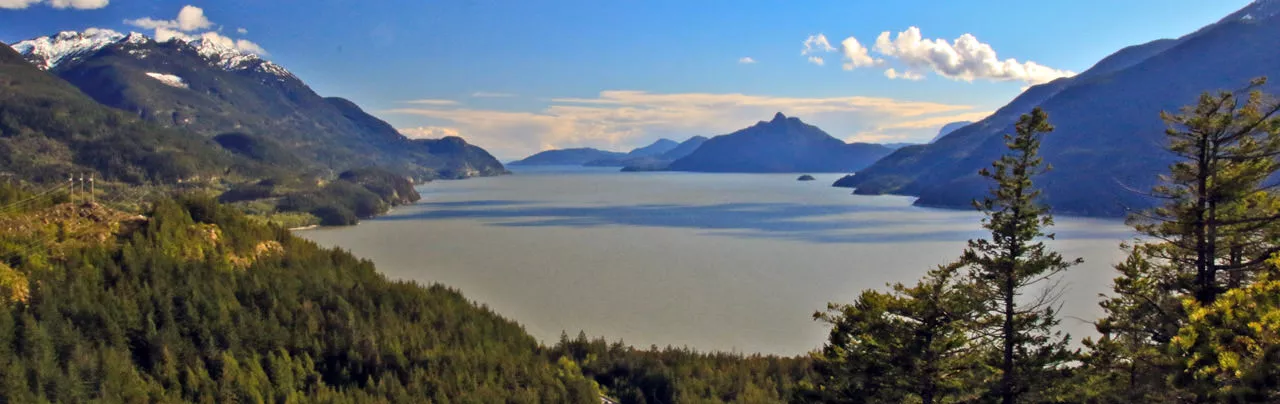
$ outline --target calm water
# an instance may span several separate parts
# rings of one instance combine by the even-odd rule
[[[911,198],[888,196],[851,196],[848,190],[829,187],[839,175],[815,175],[818,181],[798,182],[795,175],[658,173],[618,173],[608,169],[542,170],[501,177],[437,182],[419,187],[423,201],[353,227],[302,231],[297,234],[329,246],[340,246],[372,261],[389,277],[445,284],[462,290],[468,297],[522,323],[535,336],[554,343],[563,330],[574,336],[579,330],[638,346],[687,346],[701,350],[798,354],[820,347],[827,330],[810,316],[829,302],[850,302],[864,288],[881,288],[887,282],[912,282],[932,267],[958,258],[967,239],[982,236],[977,213],[910,207]],[[1133,234],[1118,221],[1060,217],[1055,229],[1060,239],[1052,245],[1069,257],[1085,257],[1086,263],[1065,276],[1064,328],[1076,336],[1088,335],[1093,328],[1080,320],[1098,317],[1097,295],[1107,290],[1114,273],[1109,266],[1122,257],[1118,244]]]

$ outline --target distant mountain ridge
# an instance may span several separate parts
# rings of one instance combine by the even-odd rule
[[[1160,40],[1121,49],[1078,75],[1029,88],[990,117],[964,127],[930,144],[900,149],[855,176],[842,180],[839,185],[853,187],[858,194],[901,194],[918,196],[917,205],[963,207],[986,191],[987,185],[976,173],[1003,153],[1003,134],[1012,132],[1016,118],[1037,106],[1044,108],[1057,129],[1043,140],[1042,155],[1055,169],[1037,181],[1044,189],[1046,201],[1062,212],[1113,217],[1154,203],[1133,190],[1148,190],[1172,161],[1163,149],[1164,140],[1160,111],[1174,111],[1195,101],[1200,92],[1241,88],[1257,76],[1272,76],[1266,90],[1274,93],[1280,86],[1280,54],[1261,50],[1280,48],[1280,0],[1260,0],[1212,25],[1178,39]]]
[[[188,42],[178,39],[160,42],[138,33],[125,35],[109,30],[93,29],[82,32],[62,32],[53,36],[23,41],[13,45],[28,61],[68,81],[100,103],[126,111],[163,126],[181,128],[212,137],[225,133],[243,133],[270,138],[318,169],[334,174],[358,167],[378,166],[421,180],[502,174],[506,169],[483,149],[466,144],[461,138],[446,140],[447,145],[431,147],[436,141],[410,140],[386,123],[370,115],[351,102],[337,98],[322,98],[289,71],[252,53],[242,52],[205,37]]]
[[[659,139],[648,145],[635,148],[626,153],[609,151],[592,148],[553,149],[540,152],[520,160],[512,161],[509,165],[520,166],[553,165],[575,165],[601,167],[652,166],[650,165],[664,166],[668,163],[686,155],[702,144],[708,138],[700,136],[695,136],[683,142],[677,142],[664,138]]]
[[[689,155],[674,161],[665,169],[673,171],[721,172],[856,172],[891,152],[890,148],[879,144],[859,143],[847,144],[816,127],[802,122],[799,118],[787,117],[779,111],[770,121],[761,121],[750,127],[728,134],[714,137],[704,143]]]
[[[560,149],[548,150],[540,152],[520,160],[507,163],[512,166],[579,165],[583,165],[588,162],[604,159],[619,159],[625,157],[626,153],[613,152],[601,150],[593,148],[572,148],[568,149]]]
[[[618,158],[606,158],[589,161],[583,164],[586,166],[609,167],[623,167],[656,159],[660,156],[680,146],[680,143],[674,141],[666,138],[662,138],[646,146],[636,148],[628,152],[625,156]]]

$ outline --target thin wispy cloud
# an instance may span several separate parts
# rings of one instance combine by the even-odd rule
[[[456,105],[460,104],[455,100],[441,99],[419,99],[415,100],[403,101],[409,104],[430,105],[445,106]]]
[[[753,64],[758,63],[753,58],[749,57],[743,57],[738,60],[739,65],[740,64]]]
[[[58,9],[79,9],[83,10],[94,9],[99,9],[105,7],[109,4],[109,0],[9,0],[0,0],[0,9],[25,9],[33,5],[42,4]]]
[[[974,113],[972,106],[871,97],[828,97],[818,98],[784,97],[730,93],[654,93],[643,91],[604,91],[593,97],[552,98],[544,108],[535,112],[478,109],[425,105],[380,111],[384,113],[415,116],[433,121],[427,128],[445,127],[500,156],[514,158],[553,148],[588,147],[621,150],[642,145],[662,136],[680,140],[694,135],[713,135],[724,134],[771,118],[774,113],[780,111],[819,126],[840,139],[883,128],[897,135],[927,140],[936,133],[937,128],[910,129],[907,123],[935,117]],[[433,131],[423,133],[437,134],[444,132]]]
[[[994,111],[973,111],[955,114],[948,114],[928,116],[902,120],[883,124],[844,138],[845,142],[906,142],[913,141],[923,143],[932,137],[921,137],[922,132],[936,134],[941,127],[947,124],[963,121],[977,122],[991,115]]]
[[[460,132],[457,128],[430,126],[423,126],[419,127],[403,128],[396,129],[403,135],[409,138],[418,139],[436,139],[449,136],[460,136]]]
[[[803,47],[801,53],[802,56],[807,56],[809,63],[811,63],[822,67],[825,63],[824,57],[819,54],[832,52],[836,50],[830,43],[824,34],[819,33],[815,35],[811,35],[802,43]]]

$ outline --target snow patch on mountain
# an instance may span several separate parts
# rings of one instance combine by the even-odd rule
[[[185,89],[189,88],[186,82],[180,77],[175,75],[152,72],[147,72],[146,75],[162,83],[172,87]]]
[[[1280,0],[1256,0],[1247,6],[1223,19],[1222,22],[1239,20],[1251,22],[1265,20],[1280,14]]]
[[[68,31],[61,32],[56,35],[36,38],[19,42],[11,46],[38,67],[44,70],[53,69],[61,63],[91,54],[105,47],[124,39],[125,35],[115,31],[107,29],[89,28],[82,32]]]
[[[154,39],[143,34],[134,32],[127,35],[111,30],[91,28],[81,32],[65,31],[53,36],[40,37],[19,42],[13,45],[13,48],[42,70],[52,70],[60,64],[90,55],[106,47],[118,44],[128,47],[127,53],[140,59],[150,56],[148,45],[156,43]],[[249,47],[252,43],[245,41],[243,45],[229,38],[213,33],[207,33],[199,37],[189,38],[172,38],[165,42],[183,43],[190,46],[211,65],[228,71],[255,70],[277,76],[282,80],[293,76],[285,68],[263,59],[252,50],[256,45]]]

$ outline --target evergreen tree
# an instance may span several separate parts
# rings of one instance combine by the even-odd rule
[[[1032,178],[1050,169],[1038,154],[1041,134],[1053,131],[1045,111],[1037,108],[1017,122],[1015,135],[1005,135],[1010,152],[993,163],[994,170],[984,169],[979,173],[995,183],[990,196],[974,203],[986,216],[983,226],[991,232],[990,239],[970,240],[961,262],[969,266],[976,295],[982,299],[977,327],[982,338],[997,349],[986,362],[999,378],[989,395],[1005,404],[1023,401],[1043,401],[1055,393],[1050,387],[1064,375],[1063,365],[1075,356],[1067,348],[1067,337],[1053,330],[1059,324],[1055,311],[1057,289],[1053,278],[1082,260],[1065,260],[1059,253],[1048,250],[1041,239],[1054,237],[1043,231],[1054,224],[1048,207],[1038,202],[1041,192],[1033,186]]]
[[[1280,104],[1258,90],[1266,79],[1257,79],[1241,91],[1202,94],[1197,103],[1178,114],[1161,113],[1168,126],[1169,150],[1178,158],[1152,194],[1165,202],[1153,210],[1133,215],[1129,222],[1149,240],[1129,247],[1129,258],[1116,267],[1121,273],[1114,283],[1115,295],[1101,303],[1108,315],[1097,324],[1103,338],[1087,342],[1093,351],[1087,363],[1095,377],[1113,381],[1101,394],[1115,401],[1138,397],[1153,400],[1207,400],[1216,388],[1206,385],[1192,386],[1197,378],[1184,375],[1201,373],[1203,362],[1170,353],[1204,352],[1208,347],[1186,346],[1174,351],[1171,345],[1188,324],[1189,308],[1212,308],[1221,294],[1250,285],[1269,267],[1265,262],[1280,249],[1280,202],[1268,180],[1280,170]]]
[[[892,294],[869,290],[863,292],[854,304],[846,305],[830,305],[827,311],[816,313],[815,318],[832,325],[830,339],[816,359],[815,368],[818,374],[818,385],[804,393],[807,401],[829,403],[863,403],[920,402],[925,404],[955,402],[971,394],[976,368],[965,327],[973,314],[973,302],[956,276],[960,266],[955,264],[933,270],[914,286],[894,285]]]

